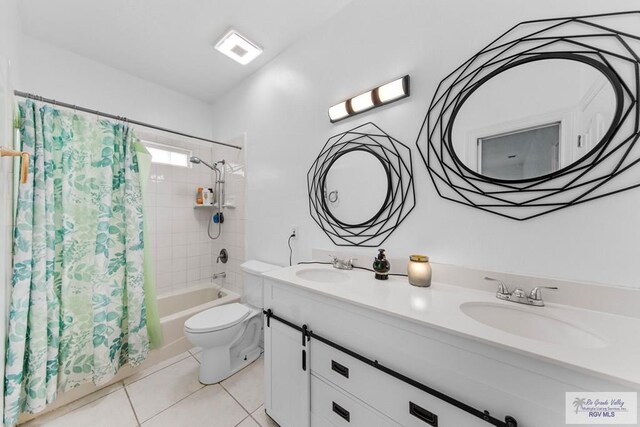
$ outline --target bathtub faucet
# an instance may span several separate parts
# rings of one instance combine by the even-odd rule
[[[226,278],[226,272],[223,272],[219,273],[214,273],[212,277],[212,281],[213,280],[220,278]]]

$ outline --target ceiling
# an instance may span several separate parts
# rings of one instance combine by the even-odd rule
[[[235,86],[313,29],[341,10],[350,0],[135,0],[88,1],[84,0],[21,0],[19,4],[24,33],[78,54],[212,104],[223,93]],[[213,46],[229,28],[234,28],[262,47],[265,51],[254,62],[243,66],[216,51]]]

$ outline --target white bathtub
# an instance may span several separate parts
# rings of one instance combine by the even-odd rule
[[[37,415],[22,414],[18,422],[23,423],[43,414],[79,399],[109,385],[116,383],[188,350],[192,347],[183,334],[184,322],[193,315],[208,308],[240,301],[240,295],[223,288],[215,288],[207,281],[190,288],[161,295],[157,299],[163,338],[163,346],[150,352],[146,361],[135,369],[128,365],[123,366],[115,377],[107,384],[97,387],[91,383],[81,385],[65,393],[59,394],[55,402]]]
[[[215,288],[209,284],[189,288],[161,295],[157,298],[159,312],[161,320],[161,327],[163,332],[164,346],[170,345],[183,337],[183,332],[184,322],[189,318],[199,312],[209,308],[240,301],[239,295],[226,289]]]

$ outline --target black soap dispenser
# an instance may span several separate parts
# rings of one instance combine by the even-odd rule
[[[390,270],[390,264],[386,257],[384,249],[378,249],[379,252],[373,263],[373,268],[375,272],[375,279],[382,280],[388,280],[388,274]]]

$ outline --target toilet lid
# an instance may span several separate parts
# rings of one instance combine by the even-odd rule
[[[230,327],[239,323],[248,317],[251,310],[244,305],[237,303],[233,303],[211,308],[194,315],[185,322],[185,329],[191,332],[210,332]]]

